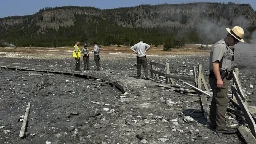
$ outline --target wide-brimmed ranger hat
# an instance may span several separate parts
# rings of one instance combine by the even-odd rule
[[[244,42],[243,38],[244,34],[244,32],[243,28],[242,28],[238,26],[234,26],[232,29],[226,28],[226,29],[229,33],[230,34],[235,38],[241,42]]]

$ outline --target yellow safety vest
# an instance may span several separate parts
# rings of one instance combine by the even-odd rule
[[[73,47],[75,48],[72,54],[73,58],[80,58],[81,57],[81,53],[80,48],[76,45]],[[76,52],[76,48],[78,51],[79,52]]]

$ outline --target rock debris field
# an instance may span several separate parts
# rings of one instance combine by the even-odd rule
[[[150,80],[136,79],[136,62],[135,55],[129,54],[105,54],[101,55],[102,68],[101,71],[94,71],[94,66],[93,57],[90,57],[90,64],[91,70],[81,73],[90,77],[78,75],[73,75],[74,64],[74,60],[69,57],[56,58],[52,59],[46,58],[41,58],[37,55],[32,55],[21,57],[8,57],[5,55],[1,55],[0,60],[0,66],[7,66],[0,69],[0,143],[7,144],[37,144],[41,143],[52,144],[58,144],[62,143],[71,144],[138,144],[142,143],[159,144],[200,143],[218,143],[222,144],[227,143],[244,143],[239,134],[233,135],[218,135],[207,127],[207,122],[204,118],[200,105],[200,100],[197,94],[176,93],[173,89],[167,89],[158,85],[164,84],[164,80],[158,82]],[[174,79],[175,83],[180,84],[179,77],[185,77],[187,82],[193,84],[193,75],[191,75],[191,70],[200,63],[203,65],[204,73],[208,73],[208,56],[182,55],[179,56],[169,55],[164,56],[148,55],[148,61],[153,60],[160,63],[170,62],[171,70],[178,78]],[[245,65],[237,64],[243,68],[240,69],[240,78],[243,88],[249,99],[248,104],[255,107],[255,73]],[[20,130],[27,105],[30,101],[31,105],[25,135],[22,139],[19,136]],[[8,67],[34,69],[30,71],[24,71],[12,69],[8,69]],[[56,71],[60,71],[67,74],[60,74],[35,70]],[[236,123],[236,120],[227,115],[228,122]]]

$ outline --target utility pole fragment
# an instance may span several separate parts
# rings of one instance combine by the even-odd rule
[[[30,108],[30,103],[28,103],[28,106],[27,106],[25,114],[22,125],[19,136],[21,138],[23,138],[25,133],[27,121],[28,120],[28,116]]]

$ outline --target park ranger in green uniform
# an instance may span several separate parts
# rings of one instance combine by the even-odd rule
[[[211,102],[209,120],[210,118],[211,123],[210,127],[216,131],[218,133],[229,134],[236,133],[237,129],[233,129],[226,126],[225,116],[228,104],[228,83],[231,78],[232,72],[232,62],[234,59],[234,48],[233,46],[239,42],[244,42],[243,38],[244,34],[244,30],[240,27],[236,26],[231,29],[227,28],[228,34],[225,39],[222,39],[213,45],[212,49],[210,53],[210,59],[209,68],[210,72],[209,77],[209,82],[213,92],[213,97]]]

